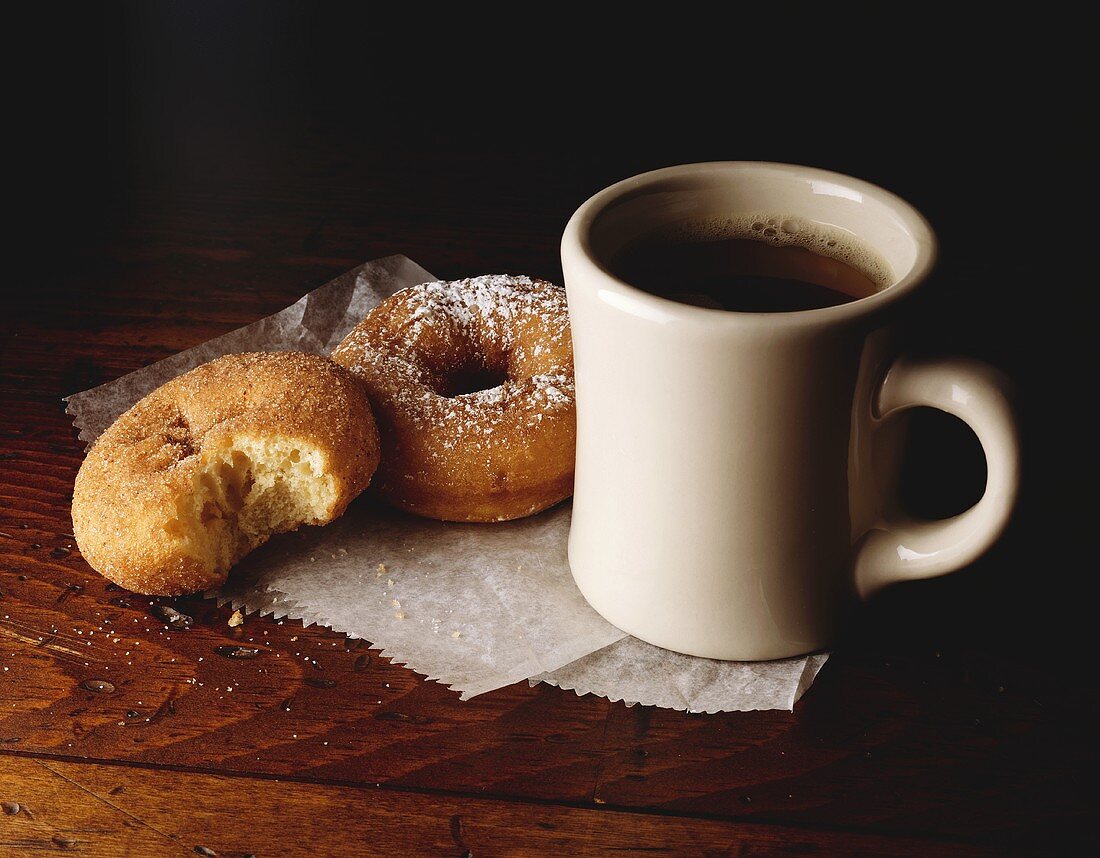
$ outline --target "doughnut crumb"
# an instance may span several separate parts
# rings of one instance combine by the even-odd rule
[[[292,530],[303,524],[322,524],[336,496],[335,479],[324,470],[322,453],[318,448],[289,439],[242,436],[230,439],[210,452],[203,466],[195,472],[192,493],[177,498],[176,515],[164,524],[165,531],[178,540],[181,551],[200,560],[204,565],[220,574],[225,573],[245,555],[275,534]]]

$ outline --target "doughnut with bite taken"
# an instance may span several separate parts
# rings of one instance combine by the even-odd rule
[[[273,534],[334,520],[367,486],[379,460],[378,435],[363,385],[344,368],[321,356],[294,352],[231,354],[204,364],[152,391],[116,420],[92,446],[76,478],[72,508],[74,533],[82,554],[93,568],[124,588],[151,595],[177,595],[206,589],[224,582],[231,567]]]

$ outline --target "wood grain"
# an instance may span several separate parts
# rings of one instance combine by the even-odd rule
[[[811,851],[858,856],[920,856],[933,847],[938,854],[965,855],[992,854],[964,844],[763,826],[535,804],[319,785],[86,764],[9,758],[0,762],[0,796],[4,796],[5,812],[0,817],[0,849],[19,849],[20,853],[57,855],[58,851],[98,856],[139,855],[197,855],[235,856],[326,855],[385,856],[405,855],[480,856],[647,854],[678,855],[798,854]],[[256,819],[256,808],[263,808],[263,820]]]
[[[196,620],[189,630],[166,629],[148,610],[161,603],[111,588],[84,564],[72,540],[67,504],[82,451],[60,399],[268,314],[364,259],[402,251],[442,277],[503,270],[557,278],[556,238],[583,177],[562,182],[536,164],[507,163],[489,184],[490,161],[442,160],[454,183],[447,193],[416,177],[416,159],[390,152],[342,165],[321,148],[280,177],[220,174],[177,188],[132,196],[130,214],[100,244],[76,249],[0,323],[0,615],[0,757],[9,765],[54,767],[98,794],[108,781],[72,773],[89,760],[124,766],[101,770],[142,779],[150,804],[163,783],[202,793],[197,777],[216,774],[290,778],[318,803],[278,806],[253,794],[258,818],[297,826],[296,815],[331,821],[297,829],[312,837],[336,836],[323,829],[361,824],[354,807],[385,793],[395,815],[406,798],[439,848],[455,848],[448,823],[439,829],[431,801],[469,830],[525,836],[508,809],[521,806],[576,838],[616,836],[625,844],[639,819],[690,820],[660,823],[676,848],[691,850],[690,832],[705,832],[723,849],[736,850],[744,831],[763,832],[751,847],[775,848],[796,829],[826,852],[841,851],[838,831],[907,850],[909,839],[1033,850],[1093,840],[1088,784],[1098,763],[1090,714],[1097,711],[1096,688],[1080,682],[1073,663],[1018,644],[1031,590],[1005,611],[989,611],[989,595],[1021,577],[1018,558],[1002,552],[957,578],[911,586],[871,605],[794,713],[760,712],[702,716],[616,704],[547,687],[513,686],[461,704],[454,694],[327,630],[256,619],[230,630],[227,612],[197,597],[169,602]],[[203,829],[234,837],[238,822],[211,809],[198,829],[170,828],[183,839]],[[228,661],[215,648],[238,643],[262,648],[254,661]],[[156,834],[123,826],[114,835],[140,853]],[[219,843],[242,852],[251,848],[243,835]],[[468,829],[467,803],[487,820]],[[365,827],[380,837],[391,816]],[[114,691],[89,691],[92,681],[112,683]],[[527,204],[534,187],[545,205]]]

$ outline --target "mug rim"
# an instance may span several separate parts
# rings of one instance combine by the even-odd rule
[[[561,244],[563,263],[571,259],[581,266],[585,277],[594,277],[599,284],[597,291],[606,292],[616,306],[629,312],[664,322],[680,321],[694,323],[742,325],[798,327],[843,321],[874,312],[893,304],[915,291],[933,269],[938,255],[938,242],[930,223],[915,207],[894,193],[865,180],[820,168],[771,161],[708,161],[659,168],[621,180],[592,195],[576,209],[565,227]],[[872,295],[834,306],[791,311],[769,312],[738,311],[693,306],[647,292],[614,275],[592,249],[591,229],[605,209],[626,196],[641,196],[647,188],[667,180],[720,171],[735,172],[767,172],[824,181],[877,200],[892,210],[908,231],[916,246],[915,259],[907,272],[892,285]]]

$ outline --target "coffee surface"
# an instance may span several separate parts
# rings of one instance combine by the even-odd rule
[[[867,248],[855,246],[850,238],[830,237],[824,227],[791,218],[761,216],[684,224],[660,234],[649,236],[624,248],[609,264],[613,273],[627,283],[658,296],[701,307],[740,312],[791,312],[834,306],[871,296],[890,285],[886,264]]]

